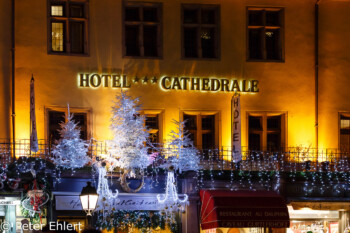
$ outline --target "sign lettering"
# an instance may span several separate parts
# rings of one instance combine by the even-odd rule
[[[118,210],[152,210],[156,211],[160,209],[156,195],[144,196],[133,196],[127,195],[125,196],[119,195],[118,198],[114,199],[108,203],[110,209],[114,208]],[[56,210],[82,210],[81,202],[80,201],[79,196],[55,196],[56,204]],[[97,204],[96,209],[97,210],[101,209],[103,204],[100,199]]]
[[[232,97],[232,141],[233,157],[232,161],[234,162],[238,162],[242,160],[241,147],[241,119],[240,112],[241,114],[240,99],[240,95],[236,95]]]
[[[83,73],[79,73],[77,77],[78,78],[77,83],[80,88],[129,88],[137,83],[148,84],[158,84],[160,89],[164,91],[176,90],[189,91],[214,92],[228,92],[251,93],[255,93],[259,92],[258,84],[258,80],[242,80],[223,78],[209,78],[187,77],[175,77],[167,76],[148,78],[147,76],[142,78],[136,77],[131,77],[126,75],[114,74]]]

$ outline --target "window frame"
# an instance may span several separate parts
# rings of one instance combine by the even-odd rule
[[[181,59],[184,60],[213,60],[220,61],[221,59],[221,5],[219,4],[198,4],[184,3],[186,4],[181,4],[181,21],[180,25],[181,37]],[[214,53],[216,53],[216,57],[209,58],[205,57],[202,56],[201,42],[199,34],[197,37],[197,49],[198,57],[186,57],[185,54],[184,27],[185,29],[184,22],[184,10],[187,9],[197,9],[199,13],[200,14],[201,14],[201,10],[206,8],[209,9],[215,9],[216,11],[216,15],[217,21],[215,27],[211,26],[216,29],[216,34],[215,49]],[[195,24],[188,24],[193,26],[190,27],[196,27],[200,32],[200,28],[201,30],[203,23],[199,22]],[[201,16],[198,16],[199,19],[201,19]]]
[[[338,149],[341,151],[350,151],[350,142],[349,144],[349,148],[345,150],[343,148],[342,150],[341,139],[340,141],[341,137],[341,118],[342,116],[346,117],[350,117],[350,112],[346,111],[340,111],[342,112],[338,112]]]
[[[87,141],[93,138],[92,125],[92,109],[90,108],[76,107],[69,107],[71,113],[75,114],[76,113],[86,113],[86,125]],[[67,107],[53,106],[45,106],[44,109],[45,117],[44,115],[45,129],[45,141],[49,143],[50,140],[49,135],[50,137],[49,126],[49,112],[52,111],[64,112],[65,114],[65,120],[67,120],[67,116],[68,112]]]
[[[284,63],[285,61],[285,11],[284,7],[263,7],[251,6],[247,6],[246,9],[246,61],[249,62],[267,62]],[[267,41],[263,40],[262,50],[262,54],[263,58],[261,59],[250,59],[249,36],[249,29],[253,29],[254,28],[262,28],[262,29],[264,33],[266,29],[279,29],[280,31],[280,37],[279,44],[281,56],[281,59],[267,59],[266,50],[266,42]],[[249,12],[250,10],[263,11],[263,21],[264,25],[262,26],[250,26],[249,23]],[[281,13],[280,18],[281,22],[280,26],[267,26],[266,23],[266,11],[280,11]]]
[[[89,39],[90,35],[89,24],[89,0],[47,0],[47,53],[51,55],[82,56],[90,56]],[[83,39],[84,37],[83,48],[83,53],[77,53],[71,52],[70,29],[69,22],[84,22],[84,32]],[[64,51],[52,51],[52,22],[64,22],[64,31],[63,40]],[[84,5],[84,17],[80,18],[72,17],[68,16],[69,12],[69,4],[72,3],[80,4]],[[51,16],[51,5],[63,5],[64,7],[63,11],[67,15],[63,16]]]
[[[260,140],[260,151],[267,151],[267,121],[267,117],[276,116],[281,116],[281,145],[280,147],[282,151],[285,151],[288,146],[288,127],[287,129],[288,123],[288,112],[286,111],[247,111],[246,114],[246,135],[247,149],[250,150],[249,147],[249,136],[250,132],[249,123],[249,116],[263,117],[262,118],[262,130],[261,134],[262,136]]]
[[[122,44],[122,58],[145,59],[163,59],[163,4],[160,2],[131,2],[123,1],[122,6]],[[145,22],[140,18],[140,22],[126,22],[125,17],[126,17],[125,12],[125,8],[129,6],[134,7],[139,9],[143,9],[145,7],[156,7],[158,12],[159,22]],[[158,24],[157,41],[157,50],[158,56],[144,56],[144,49],[143,30],[142,30],[144,26],[150,26]],[[139,27],[139,44],[140,54],[139,56],[131,55],[126,55],[126,37],[125,26],[127,25],[134,25]],[[142,11],[140,14],[142,17]]]
[[[221,129],[221,111],[215,110],[199,110],[201,111],[195,110],[181,110],[180,113],[180,120],[183,121],[184,119],[184,114],[188,115],[197,116],[196,119],[197,128],[196,131],[197,131],[196,135],[197,141],[199,143],[193,142],[193,144],[197,146],[195,147],[200,150],[203,149],[202,137],[201,137],[203,133],[202,126],[202,117],[197,117],[199,116],[203,116],[214,115],[215,123],[215,130],[214,135],[215,141],[215,145],[213,149],[221,148],[221,133],[220,135]],[[198,125],[199,126],[201,127],[199,129]]]
[[[164,109],[142,109],[140,112],[140,114],[145,116],[146,117],[148,115],[158,115],[158,123],[159,141],[159,145],[162,145],[164,141]]]

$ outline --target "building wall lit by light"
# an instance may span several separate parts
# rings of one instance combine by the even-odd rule
[[[242,147],[248,147],[248,112],[282,112],[286,114],[284,147],[295,147],[312,148],[316,147],[315,127],[314,28],[314,2],[301,0],[289,2],[272,1],[263,4],[259,1],[200,1],[201,4],[220,4],[220,59],[181,59],[181,7],[182,1],[153,1],[162,3],[162,39],[163,56],[159,59],[123,58],[122,37],[122,4],[111,0],[107,1],[109,7],[104,7],[96,1],[89,2],[89,53],[85,56],[52,55],[47,52],[47,13],[46,0],[35,2],[24,2],[16,6],[16,14],[22,16],[16,18],[16,139],[29,138],[29,82],[32,73],[35,79],[38,138],[47,139],[47,117],[45,111],[48,107],[64,107],[69,103],[72,107],[91,109],[90,128],[90,137],[99,140],[111,139],[112,134],[109,128],[110,111],[113,99],[120,92],[120,88],[96,87],[79,87],[78,75],[82,73],[93,74],[115,74],[126,75],[131,83],[131,87],[122,89],[135,97],[140,96],[144,110],[163,110],[163,125],[162,129],[163,141],[167,141],[170,131],[174,129],[170,121],[181,119],[183,111],[211,111],[219,113],[219,124],[218,147],[231,147],[231,98],[234,92],[220,91],[204,91],[171,89],[166,91],[160,83],[161,77],[183,77],[207,79],[214,79],[257,80],[258,92],[241,94],[242,118]],[[349,111],[347,84],[349,56],[346,43],[343,39],[348,33],[343,22],[346,18],[341,6],[350,3],[325,1],[320,6],[320,37],[319,126],[319,148],[339,148],[339,111]],[[284,58],[282,62],[246,62],[247,44],[246,35],[246,7],[257,5],[264,7],[284,7]],[[9,137],[9,109],[0,104],[3,109],[0,119],[6,129],[1,131],[0,137]],[[0,78],[7,79],[9,72],[5,68]],[[140,78],[139,82],[133,83],[134,76]],[[153,77],[157,77],[157,83],[150,82]],[[9,94],[5,97],[1,101],[9,101]],[[147,83],[143,82],[144,77],[150,78]],[[193,0],[185,3],[199,3]],[[28,7],[35,10],[28,12]]]

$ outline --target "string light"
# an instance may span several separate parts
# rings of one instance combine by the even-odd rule
[[[174,168],[170,167],[167,174],[167,180],[165,194],[158,194],[157,197],[158,202],[162,207],[163,212],[168,216],[173,217],[175,217],[173,215],[179,210],[180,210],[184,213],[186,207],[188,203],[188,195],[184,193],[184,198],[181,200],[178,195],[177,191],[177,187],[174,172]]]

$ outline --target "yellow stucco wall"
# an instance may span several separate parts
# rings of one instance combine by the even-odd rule
[[[2,12],[6,12],[9,14],[0,14],[0,36],[1,40],[0,45],[0,139],[10,139],[11,126],[10,117],[11,113],[10,109],[11,101],[11,13],[11,1],[0,1],[0,8]]]
[[[163,3],[163,59],[130,59],[122,58],[122,36],[121,1],[109,0],[90,1],[89,36],[90,56],[82,56],[48,55],[47,50],[47,1],[21,1],[16,8],[17,15],[22,16],[16,18],[16,43],[17,48],[16,75],[17,84],[16,91],[16,133],[18,138],[29,138],[29,83],[32,72],[36,81],[36,109],[39,138],[45,138],[45,106],[65,106],[68,101],[71,107],[83,107],[92,109],[92,129],[93,137],[99,140],[104,140],[112,137],[109,127],[110,110],[113,98],[120,90],[108,88],[77,88],[77,73],[108,73],[125,74],[129,77],[176,76],[211,78],[233,78],[259,81],[259,92],[255,94],[245,94],[241,96],[242,116],[242,144],[247,147],[247,111],[287,111],[287,146],[307,146],[315,147],[314,58],[314,1],[308,0],[244,0],[215,0],[173,0],[157,1]],[[321,66],[320,73],[320,147],[338,147],[338,111],[350,110],[347,99],[348,93],[343,82],[347,81],[348,64],[347,45],[343,37],[349,36],[345,28],[349,16],[341,8],[350,4],[341,2],[335,3],[325,0],[320,7],[321,26],[320,39]],[[179,112],[185,110],[208,110],[219,111],[221,124],[220,129],[221,146],[230,146],[231,118],[231,101],[232,93],[209,93],[175,90],[164,92],[155,84],[134,84],[130,90],[131,96],[140,96],[144,109],[164,109],[164,130],[163,135],[167,136],[172,128],[171,119],[179,119]],[[201,3],[220,4],[221,23],[220,30],[221,59],[216,61],[194,60],[181,60],[181,40],[180,21],[181,3]],[[285,62],[246,62],[246,6],[285,7],[285,38],[284,42]],[[335,56],[328,56],[328,52]]]
[[[350,45],[349,41],[350,37],[350,32],[347,23],[350,15],[346,13],[350,6],[350,2],[325,0],[320,5],[320,14],[324,16],[320,20],[320,29],[323,33],[320,37],[320,55],[323,59],[320,59],[320,81],[319,86],[320,90],[319,115],[319,129],[320,135],[319,142],[320,146],[325,147],[337,148],[339,146],[338,141],[339,122],[338,117],[338,112],[350,112],[350,106],[348,86],[350,74]]]

